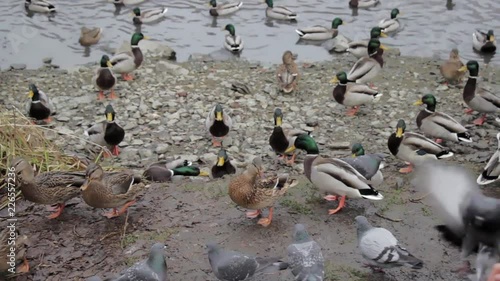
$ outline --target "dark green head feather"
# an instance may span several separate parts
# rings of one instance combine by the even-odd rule
[[[342,25],[343,23],[342,19],[341,19],[337,17],[338,18],[335,18],[332,22],[332,29],[338,29],[338,26]]]
[[[315,141],[310,135],[306,134],[302,134],[297,137],[294,144],[297,149],[301,149],[306,151],[308,155],[309,154],[319,154],[319,149],[316,142]]]
[[[137,46],[141,40],[142,40],[146,37],[141,33],[137,32],[132,35],[131,41],[131,45],[133,46]]]
[[[399,9],[395,8],[391,10],[391,19],[395,19],[398,15],[400,13]]]
[[[134,12],[135,16],[140,16],[141,15],[141,11],[139,7],[137,7],[133,9],[133,14]]]
[[[235,28],[232,24],[228,24],[225,26],[225,30],[226,30],[233,36],[235,36]]]
[[[172,170],[173,171],[173,175],[188,176],[197,176],[200,174],[200,170],[198,167],[192,166],[181,166],[183,167],[179,167]]]
[[[365,151],[364,148],[361,143],[357,143],[353,144],[351,149],[351,153],[356,156],[360,156],[365,155]]]

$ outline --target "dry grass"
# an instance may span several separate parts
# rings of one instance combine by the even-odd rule
[[[4,106],[0,112],[0,174],[4,180],[7,175],[6,171],[10,164],[11,159],[16,156],[23,157],[36,167],[37,172],[43,172],[57,170],[76,171],[81,170],[85,170],[87,163],[78,157],[65,154],[60,147],[54,144],[54,141],[46,138],[46,132],[55,130],[42,126],[34,125],[32,121],[15,108],[6,110]],[[0,191],[7,186],[6,181],[0,181]],[[0,210],[6,206],[6,198],[0,202]],[[61,138],[73,137],[80,138],[75,136],[55,134]],[[100,158],[101,154],[99,154],[98,159]]]

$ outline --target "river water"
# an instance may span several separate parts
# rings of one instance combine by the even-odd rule
[[[485,58],[472,50],[471,34],[476,29],[493,29],[500,35],[500,0],[478,0],[458,1],[452,4],[439,0],[383,0],[376,8],[353,10],[348,7],[348,0],[275,0],[275,5],[284,5],[298,13],[298,22],[292,23],[265,20],[265,4],[257,0],[244,0],[244,5],[236,14],[215,19],[209,15],[208,1],[148,0],[139,5],[142,9],[165,5],[169,9],[167,15],[162,21],[141,27],[144,34],[156,40],[165,42],[176,51],[178,61],[186,61],[191,53],[208,53],[220,51],[225,34],[221,29],[227,23],[235,24],[236,32],[244,39],[245,47],[241,57],[266,63],[279,63],[284,50],[288,49],[299,54],[299,60],[315,61],[330,60],[336,56],[319,46],[302,44],[294,30],[299,27],[314,25],[330,26],[334,17],[341,17],[347,24],[340,27],[340,33],[352,39],[364,39],[368,37],[369,29],[377,24],[380,19],[388,17],[391,9],[397,7],[403,14],[400,21],[404,28],[392,37],[382,39],[383,44],[401,49],[401,55],[447,58],[451,48],[458,48],[464,60],[475,59],[481,62],[485,60],[500,65],[500,55]],[[26,13],[23,0],[0,0],[0,36],[1,40],[0,67],[4,69],[13,63],[25,63],[30,68],[40,67],[43,57],[54,57],[53,63],[65,67],[96,61],[104,54],[125,40],[129,41],[136,28],[132,22],[131,11],[135,6],[117,6],[104,0],[66,0],[52,1],[59,11],[53,15]],[[78,42],[81,26],[104,28],[103,37],[99,43],[89,48],[81,47]]]

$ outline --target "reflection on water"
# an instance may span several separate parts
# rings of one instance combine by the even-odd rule
[[[264,62],[279,63],[284,50],[288,49],[299,54],[299,59],[311,61],[330,60],[336,55],[330,54],[319,44],[297,44],[298,35],[293,31],[297,28],[316,24],[330,26],[334,17],[340,16],[347,24],[340,27],[340,33],[351,39],[366,39],[370,29],[383,18],[388,17],[391,9],[398,6],[402,13],[403,30],[392,37],[382,39],[385,45],[400,48],[402,55],[447,57],[451,48],[458,47],[463,60],[474,59],[500,64],[500,55],[485,58],[472,50],[471,34],[477,28],[494,30],[500,34],[500,0],[468,0],[454,3],[450,0],[384,0],[376,7],[367,9],[349,9],[347,0],[275,0],[275,5],[285,5],[299,14],[297,22],[284,22],[265,19],[265,4],[252,0],[245,1],[241,10],[231,16],[215,18],[209,16],[208,0],[181,1],[148,0],[139,6],[143,8],[158,7],[168,1],[168,13],[162,21],[149,25],[135,26],[132,22],[132,6],[115,5],[104,0],[76,0],[55,2],[58,12],[53,15],[26,13],[22,0],[1,0],[0,5],[0,36],[1,40],[0,67],[5,68],[12,63],[25,63],[30,67],[39,67],[43,57],[53,57],[55,63],[64,67],[98,61],[103,53],[107,53],[125,40],[129,42],[132,32],[139,30],[156,40],[167,42],[177,53],[178,61],[185,61],[191,53],[208,53],[221,51],[225,34],[220,28],[228,23],[233,23],[238,34],[244,39],[245,47],[240,57]],[[86,48],[79,45],[78,40],[81,26],[104,28],[103,35],[99,44]]]

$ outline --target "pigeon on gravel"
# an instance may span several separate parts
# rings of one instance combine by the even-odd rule
[[[310,237],[304,225],[300,224],[296,224],[294,228],[294,242],[288,246],[287,250],[288,254],[288,262],[296,281],[322,281],[324,277],[324,259],[321,251],[321,247]]]
[[[256,257],[237,252],[235,251],[225,250],[221,248],[215,243],[207,243],[209,261],[212,268],[212,270],[217,278],[222,281],[233,281],[248,280],[254,276],[260,274],[271,274],[288,268],[288,264],[279,258],[264,258]]]
[[[137,280],[146,281],[166,281],[167,275],[167,266],[165,257],[164,253],[165,245],[161,243],[156,243],[152,246],[148,259],[138,262],[131,267],[127,269],[122,273],[124,274],[114,281],[133,281]]]
[[[500,252],[500,199],[492,198],[482,194],[476,182],[475,177],[462,167],[447,165],[440,163],[429,163],[419,168],[415,176],[415,181],[417,189],[427,191],[433,201],[433,206],[440,218],[444,221],[445,225],[437,226],[438,230],[442,231],[445,239],[454,238],[452,242],[461,244],[461,259],[464,260],[481,244],[491,247],[495,249],[497,256]],[[464,272],[470,272],[469,263],[465,261],[464,266],[458,270]]]
[[[404,248],[399,245],[398,241],[390,231],[384,228],[377,228],[372,226],[364,216],[357,216],[355,219],[357,223],[358,246],[361,251],[362,255],[368,262],[366,266],[371,268],[376,271],[383,272],[382,268],[388,268],[402,266],[408,266],[414,269],[421,269],[423,266],[423,262],[419,259],[415,257]]]

